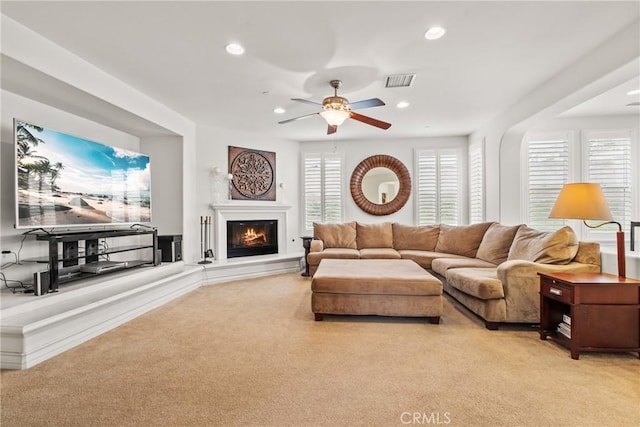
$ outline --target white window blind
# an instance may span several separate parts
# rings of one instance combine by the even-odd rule
[[[476,223],[480,223],[484,221],[484,169],[483,142],[470,144],[469,151],[469,169],[468,173],[469,185],[469,220],[471,224]]]
[[[416,188],[417,213],[418,225],[424,225],[442,223],[456,225],[460,222],[461,190],[461,181],[460,177],[461,165],[461,156],[459,150],[416,150],[416,157],[417,183]]]
[[[568,182],[569,174],[569,140],[565,137],[554,138],[534,139],[529,140],[527,146],[527,171],[528,179],[526,207],[525,211],[528,216],[525,221],[530,227],[540,230],[553,231],[563,226],[567,221],[560,219],[549,219],[548,216],[562,187]]]
[[[343,166],[342,155],[338,153],[303,153],[303,175],[304,179],[303,190],[303,218],[305,230],[313,230],[313,222],[330,223],[342,222],[343,214],[342,173]]]
[[[624,229],[628,230],[632,216],[633,201],[632,196],[632,165],[631,138],[629,132],[622,131],[620,132],[586,132],[583,144],[583,149],[586,167],[584,172],[586,181],[599,183],[607,200],[614,221],[621,223]],[[596,229],[590,229],[588,233],[606,233],[607,238],[614,235],[610,231],[617,230],[617,226],[612,224]],[[605,238],[603,234],[600,239]]]

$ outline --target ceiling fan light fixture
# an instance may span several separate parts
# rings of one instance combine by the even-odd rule
[[[340,126],[350,115],[349,111],[344,110],[326,109],[319,113],[327,122],[330,126]]]

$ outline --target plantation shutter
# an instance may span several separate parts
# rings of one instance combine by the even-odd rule
[[[342,159],[341,155],[333,154],[325,154],[324,163],[324,222],[329,223],[338,223],[342,221],[342,213],[343,209],[342,202]]]
[[[528,142],[527,153],[527,167],[528,177],[527,200],[528,204],[527,208],[528,218],[526,222],[530,227],[540,230],[553,231],[563,226],[567,222],[562,219],[549,219],[548,216],[562,187],[568,182],[569,172],[569,138],[546,138],[544,139],[533,139]]]
[[[313,230],[313,222],[324,223],[337,223],[342,221],[343,215],[342,172],[343,167],[342,155],[337,153],[303,153],[304,180],[303,191],[303,222],[305,230]]]
[[[439,219],[438,215],[437,166],[437,158],[435,152],[420,152],[417,157],[417,194],[416,198],[418,207],[418,225],[437,224]]]
[[[471,144],[469,151],[469,214],[470,224],[484,222],[484,170],[483,147],[482,143]]]
[[[322,155],[319,153],[303,153],[304,175],[304,193],[303,197],[304,203],[304,223],[306,231],[313,229],[313,222],[322,222]]]
[[[440,222],[451,225],[457,225],[459,222],[459,214],[460,184],[459,156],[454,153],[443,153],[439,155],[439,170],[440,214]]]
[[[631,140],[629,132],[623,131],[619,132],[587,132],[584,150],[586,151],[586,171],[585,181],[599,183],[607,200],[614,221],[621,223],[624,229],[629,227],[632,215],[632,171]],[[589,233],[605,233],[612,237],[611,231],[617,230],[617,226],[613,224],[594,230],[589,229]]]
[[[460,152],[453,150],[419,150],[416,157],[417,171],[417,177],[416,196],[418,225],[424,225],[442,223],[457,225],[459,221],[460,198],[461,194],[460,171]]]

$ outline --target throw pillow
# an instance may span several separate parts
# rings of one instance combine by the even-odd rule
[[[356,222],[348,222],[350,223],[336,224],[322,224],[314,223],[314,239],[318,240],[322,240],[324,244],[324,248],[344,248],[357,249],[356,244]]]
[[[392,226],[391,223],[365,224],[358,223],[356,225],[356,232],[357,236],[356,241],[358,249],[373,248],[392,248],[393,242]]]
[[[440,231],[439,225],[427,226],[410,226],[397,223],[393,223],[392,227],[393,233],[393,247],[397,250],[413,250],[434,251]]]
[[[578,241],[574,231],[569,226],[565,226],[554,232],[547,232],[539,231],[524,225],[518,229],[516,234],[508,256],[508,260],[520,259],[547,264],[568,264],[575,256],[578,250]]]
[[[443,224],[440,225],[440,231],[437,243],[435,249],[436,252],[440,252],[454,254],[474,258],[481,241],[486,231],[492,223],[488,222],[464,226],[451,226]]]
[[[503,263],[507,260],[512,243],[520,225],[512,226],[508,226],[497,223],[492,223],[484,235],[476,254],[476,258],[493,263],[497,265]]]

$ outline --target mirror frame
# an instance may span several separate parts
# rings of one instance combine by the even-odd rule
[[[388,215],[396,212],[404,206],[410,197],[411,191],[411,177],[407,168],[402,162],[392,156],[384,155],[375,155],[367,158],[362,161],[355,167],[350,180],[350,189],[353,200],[360,209],[369,214],[379,216]],[[367,172],[376,167],[384,167],[389,169],[397,175],[399,183],[398,193],[394,199],[388,203],[384,204],[373,203],[366,198],[362,190],[362,181]]]

